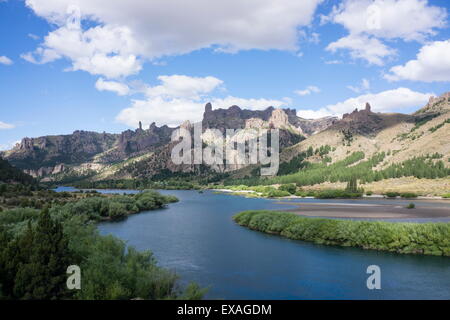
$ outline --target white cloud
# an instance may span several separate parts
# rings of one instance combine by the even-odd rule
[[[360,92],[369,90],[370,88],[370,82],[368,79],[364,78],[363,78],[361,82],[360,86],[352,86],[350,85],[346,87],[356,93],[360,93]]]
[[[341,116],[342,114],[351,112],[356,108],[364,108],[366,102],[370,103],[373,112],[387,112],[400,111],[407,108],[420,107],[426,104],[431,96],[435,95],[432,93],[420,93],[407,88],[399,87],[401,88],[383,91],[375,94],[370,93],[351,98],[339,103],[328,105],[317,110],[298,110],[297,114],[303,117],[316,118],[331,115]]]
[[[324,64],[331,64],[329,65],[338,64],[342,64],[342,61],[340,60],[328,60],[324,62],[326,63]]]
[[[301,90],[297,90],[294,92],[298,95],[303,96],[309,95],[313,93],[319,93],[320,91],[320,89],[316,86],[311,86],[313,85],[309,86],[305,89]]]
[[[347,0],[334,9],[329,19],[334,22],[342,25],[352,34],[364,34],[386,39],[393,39],[400,38],[408,41],[412,40],[423,39],[436,33],[435,29],[445,27],[447,16],[446,9],[429,5],[427,0]]]
[[[209,76],[204,78],[198,77],[191,77],[183,75],[173,75],[169,76],[165,75],[158,77],[162,84],[157,86],[147,88],[145,92],[147,96],[152,97],[159,96],[184,98],[195,99],[199,99],[201,95],[211,92],[223,83],[223,81],[214,77]]]
[[[28,37],[29,37],[34,40],[38,40],[41,38],[39,36],[32,33],[28,33]]]
[[[0,64],[9,65],[13,64],[13,61],[9,58],[5,56],[0,56]]]
[[[239,0],[219,1],[202,0],[182,1],[154,0],[150,1],[133,0],[125,1],[112,1],[106,6],[104,0],[26,0],[26,4],[38,15],[60,27],[47,35],[41,45],[33,55],[29,53],[23,56],[26,60],[43,63],[65,57],[72,62],[72,70],[84,70],[91,73],[113,78],[137,73],[145,60],[154,60],[166,56],[183,54],[204,48],[211,48],[224,52],[234,52],[253,49],[267,50],[272,49],[298,51],[299,28],[310,24],[317,6],[322,0],[299,1],[283,0],[253,0],[243,1]],[[96,25],[88,29],[76,28],[76,24],[65,22],[69,19],[68,9],[74,3],[80,10],[82,20],[88,20]]]
[[[186,120],[195,121],[199,121],[203,112],[204,104],[197,101],[177,98],[169,99],[165,99],[161,97],[155,97],[144,100],[133,100],[131,106],[122,110],[117,116],[116,120],[129,126],[136,128],[140,120],[144,126],[147,126],[154,121],[158,125],[166,124],[170,126],[177,126]]]
[[[336,41],[329,44],[326,48],[327,51],[335,52],[340,49],[346,49],[350,50],[350,56],[354,59],[363,59],[370,63],[376,65],[384,65],[383,59],[387,57],[392,56],[396,54],[395,50],[390,48],[385,45],[379,40],[375,38],[362,35],[349,35],[349,36],[341,38]]]
[[[297,112],[297,116],[307,119],[316,119],[324,117],[331,116],[332,114],[330,111],[324,108],[320,108],[322,109],[314,110],[309,110],[311,109],[305,110],[298,110]]]
[[[7,123],[0,121],[0,130],[12,129],[15,128],[15,125]]]
[[[218,98],[213,98],[209,100],[192,100],[184,98],[173,98],[167,99],[159,96],[142,100],[133,100],[131,106],[121,111],[116,118],[116,120],[129,126],[137,127],[139,120],[146,126],[155,121],[157,125],[166,124],[170,126],[179,126],[183,121],[188,120],[192,122],[201,121],[204,110],[204,106],[210,100],[214,108],[227,108],[233,105],[237,105],[242,108],[257,110],[265,109],[270,106],[279,107],[288,104],[284,101],[261,99],[248,99],[238,98],[230,96],[222,99]]]
[[[400,39],[406,41],[422,41],[436,34],[436,29],[445,27],[447,23],[447,13],[445,8],[429,5],[428,0],[347,0],[334,7],[331,15],[322,18],[322,23],[331,22],[340,24],[349,31],[349,35],[330,44],[327,49],[334,52],[339,49],[349,49],[352,58],[359,58],[367,60],[370,64],[383,65],[383,58],[393,55],[394,51],[381,42],[380,39]]]
[[[129,94],[130,90],[128,86],[126,84],[114,81],[107,81],[102,78],[99,78],[96,82],[95,87],[100,91],[109,91],[116,92],[118,95],[123,96]]]
[[[41,64],[50,62],[64,57],[72,61],[71,71],[82,70],[86,71],[94,75],[103,75],[109,78],[116,78],[138,73],[142,67],[142,62],[137,56],[142,50],[141,46],[133,38],[129,29],[125,27],[107,26],[97,26],[84,31],[79,26],[67,24],[50,33],[44,38],[44,42],[34,52],[23,54],[21,57],[30,62]]]
[[[148,97],[143,100],[138,99],[132,100],[131,106],[122,110],[115,119],[135,128],[140,120],[146,126],[155,121],[159,125],[166,124],[170,126],[177,126],[187,119],[194,122],[201,120],[206,102],[210,101],[214,108],[227,108],[233,105],[237,105],[243,108],[255,110],[264,109],[270,106],[278,107],[289,104],[289,99],[280,100],[260,99],[248,99],[229,96],[222,98],[212,96],[212,93],[223,84],[223,81],[214,77],[207,77],[201,78],[182,75],[175,75],[171,76],[159,76],[160,85],[152,87],[148,87],[143,90]]]
[[[390,73],[384,76],[388,81],[408,80],[428,82],[439,81],[450,81],[450,40],[440,41],[433,42],[422,47],[417,55],[416,59],[408,61],[405,65],[399,65],[395,66],[390,69]]]
[[[20,144],[21,141],[19,139],[18,141],[10,142],[4,144],[0,144],[0,151],[5,151],[10,150],[18,144]]]
[[[227,108],[233,105],[236,105],[242,108],[253,110],[263,110],[271,106],[277,108],[289,105],[290,103],[290,99],[284,98],[281,100],[267,99],[261,98],[257,99],[251,98],[250,99],[234,97],[233,96],[229,96],[223,99],[217,98],[212,99],[212,104],[214,108]]]

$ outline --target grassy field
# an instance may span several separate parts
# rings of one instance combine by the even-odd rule
[[[450,192],[450,178],[430,179],[420,179],[413,177],[401,177],[403,178],[387,179],[359,185],[367,191],[371,191],[375,194],[383,194],[390,191],[397,192],[412,192],[420,195],[429,196],[440,196]],[[345,188],[346,184],[345,182],[341,182],[331,183],[327,182],[325,183],[308,186],[307,189],[317,190],[334,189],[340,189]]]

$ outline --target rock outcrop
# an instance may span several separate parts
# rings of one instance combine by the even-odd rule
[[[446,112],[450,111],[450,92],[447,92],[438,97],[431,96],[426,106],[417,111],[415,114],[428,113],[439,113]]]
[[[268,125],[269,127],[278,128],[292,129],[302,135],[308,136],[326,129],[339,119],[336,117],[329,117],[311,120],[301,118],[296,115],[297,110],[287,108],[281,109],[277,109],[270,107],[264,110],[242,110],[237,106],[233,106],[228,109],[218,109],[212,110],[212,104],[206,104],[202,122],[204,130],[208,128],[215,128],[224,132],[225,129],[255,128]]]

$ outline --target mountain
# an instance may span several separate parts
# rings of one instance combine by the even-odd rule
[[[336,149],[329,155],[335,161],[342,159],[351,152],[362,151],[368,156],[378,152],[391,152],[387,163],[396,163],[415,156],[438,153],[447,158],[450,154],[450,127],[447,123],[450,116],[450,93],[446,93],[439,97],[432,97],[427,105],[410,115],[395,113],[375,113],[371,111],[370,104],[366,104],[365,108],[361,110],[355,109],[352,113],[344,114],[342,119],[334,123],[325,130],[312,136],[296,145],[285,149],[281,156],[284,161],[288,160],[311,147],[315,149],[327,145]]]
[[[292,160],[300,155],[310,163],[322,163],[325,159],[330,165],[345,159],[355,152],[363,154],[362,162],[381,153],[385,154],[382,163],[377,163],[375,170],[380,170],[416,157],[429,157],[434,154],[433,159],[442,159],[447,168],[450,164],[449,158],[450,152],[450,92],[438,97],[431,97],[427,105],[412,114],[388,113],[373,112],[369,102],[362,108],[343,115],[342,119],[332,117],[310,120],[298,117],[294,109],[278,109],[271,107],[264,110],[246,110],[236,106],[225,109],[213,109],[210,103],[206,104],[202,121],[202,135],[205,144],[215,144],[227,129],[242,129],[244,133],[252,129],[269,128],[280,128],[280,159],[284,168],[288,167],[295,170]],[[14,165],[28,173],[43,180],[68,181],[84,179],[99,180],[143,178],[152,178],[165,179],[173,174],[216,175],[226,174],[232,178],[246,177],[254,175],[258,166],[230,165],[219,165],[210,167],[205,165],[175,165],[171,159],[171,152],[174,145],[171,141],[172,132],[176,129],[165,126],[157,127],[154,122],[145,130],[140,122],[138,129],[125,131],[120,134],[114,134],[77,131],[70,135],[50,136],[35,138],[25,138],[11,150],[5,152],[1,155]],[[193,132],[194,125],[187,121],[180,126]],[[308,150],[326,150],[326,152],[312,153]]]
[[[170,159],[170,152],[173,145],[170,143],[172,132],[177,128],[171,128],[165,125],[160,127],[153,123],[145,130],[140,122],[137,130],[127,130],[119,134],[102,133],[83,131],[77,131],[67,135],[57,135],[34,138],[25,138],[11,150],[1,153],[3,157],[22,170],[35,177],[55,178],[82,177],[88,176],[97,179],[139,176],[149,177],[162,170],[177,171],[193,171],[192,166],[175,166]],[[297,117],[295,109],[277,109],[270,107],[264,110],[246,110],[234,105],[227,109],[213,109],[209,102],[205,107],[202,123],[202,130],[206,137],[211,129],[219,129],[222,133],[227,129],[249,129],[256,127],[279,128],[281,149],[295,144],[307,137],[323,130],[338,120],[334,116],[315,120],[310,120]],[[186,121],[185,125],[192,129],[192,125]],[[141,169],[137,173],[133,166]]]
[[[299,134],[309,136],[325,129],[336,121],[338,117],[328,117],[312,120],[304,119],[297,116],[295,109],[277,109],[270,107],[261,111],[243,110],[235,105],[227,109],[220,109],[212,110],[212,104],[206,104],[202,122],[204,129],[211,128],[219,129],[223,132],[227,129],[239,129],[257,127],[260,125],[268,125],[275,128],[282,128],[286,129],[291,128]]]

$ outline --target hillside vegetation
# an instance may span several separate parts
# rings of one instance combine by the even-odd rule
[[[26,174],[21,170],[17,168],[12,166],[9,162],[1,158],[0,159],[0,184],[1,182],[8,183],[15,183],[30,184],[35,183],[35,180],[30,176]]]
[[[93,193],[83,194],[83,198],[79,198],[79,194],[62,193],[62,197],[68,200],[60,203],[60,197],[51,197],[52,191],[44,200],[44,209],[40,210],[29,207],[16,208],[0,212],[0,299],[50,300],[61,299],[105,300],[120,299],[126,300],[135,299],[200,299],[205,292],[194,283],[182,288],[178,282],[178,276],[173,272],[160,267],[150,251],[140,252],[116,237],[100,235],[94,222],[105,219],[116,219],[145,210],[157,209],[178,199],[170,196],[165,196],[153,191],[147,191],[134,195],[115,195],[103,196]],[[82,290],[68,290],[66,285],[67,275],[66,270],[69,265],[78,265],[82,271]]]

